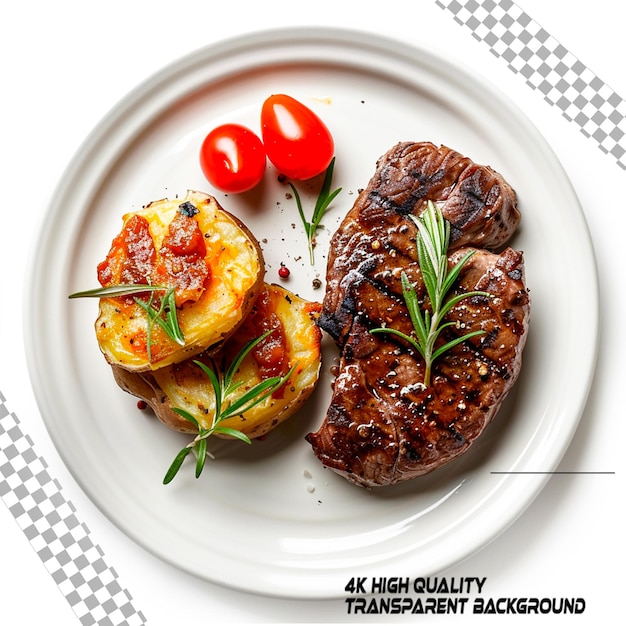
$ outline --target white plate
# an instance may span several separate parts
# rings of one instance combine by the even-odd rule
[[[418,576],[434,574],[470,555],[503,531],[534,499],[566,450],[583,408],[595,364],[597,295],[594,256],[581,209],[564,172],[544,140],[514,105],[479,77],[421,49],[353,32],[309,29],[254,34],[202,50],[163,70],[129,95],[92,133],[66,172],[49,207],[32,264],[27,325],[27,350],[33,386],[47,427],[63,459],[84,490],[115,524],[149,551],[195,575],[239,589],[285,597],[339,597],[352,576]],[[500,171],[518,191],[524,223],[513,244],[524,251],[533,305],[531,328],[521,377],[497,419],[465,456],[430,475],[398,486],[371,491],[359,489],[321,466],[302,437],[320,424],[329,396],[332,345],[328,348],[320,387],[302,412],[254,447],[222,442],[212,444],[217,458],[197,481],[187,466],[168,487],[160,484],[166,468],[187,438],[166,430],[116,387],[94,338],[95,300],[68,301],[69,292],[97,286],[95,269],[119,229],[121,214],[163,196],[183,195],[188,188],[212,192],[198,168],[197,151],[204,134],[219,122],[238,121],[257,129],[261,101],[274,92],[287,92],[314,108],[328,124],[336,140],[336,183],[345,189],[324,220],[314,269],[307,262],[304,234],[293,203],[270,171],[262,188],[244,196],[216,197],[248,224],[263,244],[269,281],[278,281],[276,272],[282,261],[291,269],[290,288],[308,298],[320,300],[323,292],[312,287],[313,278],[324,275],[327,239],[374,170],[375,160],[398,140],[429,140],[450,146]],[[584,308],[577,292],[585,285]]]

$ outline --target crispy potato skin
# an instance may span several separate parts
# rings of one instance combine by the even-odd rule
[[[145,312],[130,298],[101,298],[95,327],[98,344],[108,363],[115,368],[136,372],[154,371],[208,350],[215,352],[238,327],[251,309],[264,283],[265,267],[261,249],[257,240],[242,222],[222,208],[211,195],[189,190],[185,198],[172,200],[165,199],[151,203],[141,210],[123,215],[123,225],[135,214],[148,220],[150,233],[156,249],[160,249],[169,227],[183,203],[190,202],[199,212],[192,218],[197,221],[206,249],[205,261],[210,271],[198,300],[185,302],[177,309],[178,321],[185,338],[185,345],[181,346],[167,337],[164,331],[156,324],[152,327],[150,358],[148,354],[146,337],[147,321]]]
[[[285,358],[287,369],[297,364],[295,371],[280,392],[242,415],[223,421],[222,425],[240,430],[253,439],[266,434],[296,412],[314,390],[318,380],[321,361],[321,332],[315,322],[320,310],[320,304],[306,301],[277,285],[264,284],[261,298],[264,294],[269,304],[267,313],[276,315],[285,330]],[[195,427],[175,412],[172,407],[183,408],[193,414],[202,426],[209,427],[214,413],[214,394],[210,381],[191,358],[180,363],[161,368],[157,371],[138,373],[114,366],[113,373],[117,384],[127,392],[146,401],[156,415],[167,427],[180,432],[195,433]],[[219,352],[212,355],[203,352],[195,358],[209,364],[229,363],[246,342],[259,336],[254,326],[245,320],[236,334],[226,341]],[[234,378],[242,381],[240,394],[262,380],[259,365],[249,353]]]

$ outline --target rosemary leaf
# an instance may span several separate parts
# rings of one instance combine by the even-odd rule
[[[484,334],[484,331],[480,330],[478,331],[474,331],[458,337],[450,341],[442,346],[437,350],[433,354],[432,359],[433,361],[446,351],[455,346],[472,337],[477,336]]]
[[[198,440],[196,455],[196,466],[195,475],[197,479],[202,472],[206,461],[207,443],[206,437],[203,437]]]
[[[180,345],[185,346],[185,339],[178,322],[175,294],[175,290],[172,288],[168,290],[164,299],[165,307],[165,320],[157,319],[159,323],[171,339]]]
[[[116,297],[154,291],[167,291],[167,287],[144,284],[120,284],[72,293],[67,297],[70,299],[90,297],[99,298]]]
[[[175,477],[182,465],[184,461],[187,456],[191,451],[191,447],[185,447],[177,454],[174,460],[170,466],[163,480],[163,484],[168,484]]]
[[[224,395],[222,392],[223,386],[215,371],[200,361],[194,360],[195,364],[200,367],[209,379],[213,387],[215,398],[215,416],[221,415],[221,406]]]
[[[461,270],[467,261],[475,254],[475,250],[471,250],[462,258],[460,262],[455,265],[450,271],[447,276],[442,287],[442,289],[446,294],[456,281],[459,275]]]
[[[480,296],[489,296],[488,292],[474,291],[472,292],[465,292],[451,298],[446,301],[444,305],[442,305],[440,313],[442,317],[446,314],[455,306],[463,300],[471,297]]]
[[[295,198],[298,211],[308,240],[310,235],[311,225],[306,218],[303,208],[299,193],[297,189],[293,183],[289,182],[289,185]]]
[[[234,376],[241,364],[241,363],[250,352],[262,341],[275,330],[270,329],[258,337],[246,343],[225,371],[224,380],[225,393],[227,394],[233,391],[232,382]]]
[[[229,404],[227,408],[223,410],[222,414],[224,418],[231,417],[238,414],[243,413],[263,401],[267,395],[271,395],[274,386],[280,381],[280,377],[273,377],[264,380],[253,387],[231,404]]]
[[[155,313],[152,307],[153,298],[153,294],[152,292],[148,303],[144,303],[144,302],[135,297],[134,300],[137,305],[145,311],[147,318],[146,340],[148,360],[150,363],[152,360],[152,354],[151,350],[152,346],[152,331],[154,324]]]
[[[415,338],[402,332],[396,329],[389,327],[381,327],[379,328],[375,328],[370,331],[372,334],[383,333],[391,334],[400,337],[409,343],[423,356],[424,356],[422,347],[421,343],[415,340]]]
[[[237,400],[231,404],[223,412],[224,418],[244,413],[262,402],[284,384],[285,384],[295,369],[295,365],[284,377],[274,377],[266,379],[258,383]]]
[[[188,412],[183,409],[177,407],[173,407],[173,411],[180,415],[182,417],[190,422],[198,429],[200,429],[199,424],[195,417]]]
[[[339,188],[331,192],[332,179],[334,170],[335,158],[333,158],[326,171],[325,174],[320,192],[316,201],[312,218],[311,223],[314,230],[318,227],[325,212],[330,204],[341,191],[343,189]]]
[[[238,430],[231,428],[225,427],[221,427],[217,426],[213,432],[225,435],[235,438],[239,439],[247,444],[251,444],[250,438],[244,433]]]
[[[417,335],[419,344],[417,345],[425,344],[427,339],[427,332],[426,322],[419,307],[418,300],[415,291],[411,285],[405,272],[402,272],[401,278],[404,297],[410,317]]]

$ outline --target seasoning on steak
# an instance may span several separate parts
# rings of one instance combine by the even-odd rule
[[[504,245],[517,227],[520,218],[514,191],[499,174],[445,147],[438,148],[429,143],[400,143],[378,161],[376,173],[332,238],[327,273],[327,286],[319,325],[333,337],[340,349],[340,362],[327,415],[319,430],[306,436],[321,462],[354,483],[369,487],[396,483],[430,472],[465,451],[495,415],[519,373],[528,324],[529,306],[522,254],[508,247],[499,254],[490,250]],[[449,312],[446,320],[456,322],[442,332],[441,342],[480,329],[485,334],[468,339],[442,355],[434,362],[430,387],[422,385],[424,361],[406,342],[394,335],[369,333],[371,329],[387,325],[410,335],[412,328],[402,293],[400,274],[405,270],[421,302],[426,296],[416,253],[416,227],[408,215],[421,213],[429,199],[437,203],[451,225],[450,264],[458,262],[470,246],[477,250],[464,267],[451,294],[476,290],[486,291],[493,295],[466,298]]]

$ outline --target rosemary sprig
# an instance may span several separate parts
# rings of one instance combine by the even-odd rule
[[[211,368],[197,359],[193,362],[204,371],[211,382],[215,396],[215,408],[210,428],[204,428],[194,416],[186,410],[176,407],[172,410],[197,427],[198,432],[194,439],[178,453],[169,468],[163,480],[163,484],[168,484],[175,477],[189,453],[194,451],[196,457],[195,474],[197,479],[203,470],[207,456],[214,457],[207,449],[207,438],[214,434],[228,435],[251,445],[251,440],[246,434],[236,429],[220,425],[223,421],[236,415],[242,415],[263,401],[288,381],[295,369],[295,365],[283,376],[277,376],[262,380],[239,397],[231,401],[230,396],[243,384],[243,380],[235,381],[234,377],[243,360],[254,347],[268,336],[274,330],[269,330],[257,338],[248,342],[226,368],[218,368],[213,362]]]
[[[139,306],[146,312],[148,320],[147,333],[147,341],[148,357],[151,361],[152,329],[155,323],[158,323],[166,333],[168,337],[180,345],[185,345],[184,337],[178,323],[175,298],[175,292],[174,288],[168,288],[158,307],[153,307],[154,291],[151,292],[149,301],[147,303],[137,298],[133,298],[138,306]]]
[[[454,321],[442,323],[445,316],[451,309],[464,299],[475,296],[491,296],[487,291],[472,291],[459,294],[446,300],[446,296],[456,281],[463,267],[475,251],[470,251],[449,271],[447,254],[450,236],[450,224],[443,216],[439,208],[430,200],[426,209],[418,218],[411,216],[418,228],[417,245],[418,260],[430,304],[430,309],[421,310],[415,288],[410,282],[405,272],[401,274],[402,293],[415,331],[414,336],[392,328],[386,327],[371,329],[371,333],[388,333],[402,337],[424,358],[425,364],[423,384],[429,387],[433,362],[446,351],[472,337],[484,334],[483,330],[474,331],[458,337],[435,349],[435,344],[444,328],[455,325]]]
[[[155,322],[164,330],[168,337],[180,345],[185,345],[185,339],[178,322],[174,287],[144,284],[121,284],[107,287],[98,288],[74,293],[69,295],[69,299],[89,297],[102,298],[124,296],[139,293],[150,292],[150,297],[148,303],[136,297],[134,299],[135,303],[145,311],[148,319],[147,334],[147,344],[148,358],[151,362],[152,330]],[[154,304],[154,292],[164,292],[164,296],[162,297],[158,306]]]
[[[324,180],[315,205],[312,217],[310,223],[305,216],[300,196],[293,183],[289,182],[289,185],[295,198],[298,210],[307,238],[311,266],[314,265],[314,248],[315,234],[321,223],[321,220],[328,207],[335,198],[342,190],[342,188],[338,188],[331,192],[332,179],[335,159],[334,156],[325,173]]]

